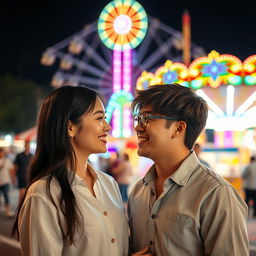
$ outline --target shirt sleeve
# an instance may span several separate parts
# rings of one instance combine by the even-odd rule
[[[232,186],[220,186],[213,191],[207,198],[202,207],[201,220],[201,235],[204,243],[205,251],[205,255],[219,256],[220,255],[230,255],[234,256],[249,255],[249,246],[246,221],[248,209],[244,201],[235,190]]]
[[[63,243],[63,238],[61,228],[59,224],[58,212],[55,207],[50,201],[50,199],[47,203],[45,199],[39,196],[33,196],[28,199],[23,206],[19,215],[19,224],[18,222],[20,237],[20,241],[21,245],[22,255],[31,256],[57,256],[62,255]]]

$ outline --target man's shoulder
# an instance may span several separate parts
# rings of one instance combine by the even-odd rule
[[[203,164],[201,163],[196,176],[195,177],[196,181],[199,183],[201,183],[202,187],[206,187],[211,188],[222,186],[231,186],[231,184],[227,181],[220,175],[214,171],[210,168],[208,168]]]

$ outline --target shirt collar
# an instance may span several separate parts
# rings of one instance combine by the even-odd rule
[[[84,183],[84,180],[75,173],[73,180],[72,179],[74,173],[72,172],[74,171],[68,170],[70,172],[68,173],[71,185],[72,186],[77,185],[81,183]],[[88,163],[87,164],[87,168],[89,172],[90,172],[94,179],[94,184],[98,178],[98,176],[94,168]]]
[[[191,152],[189,156],[184,160],[180,166],[168,179],[170,179],[179,185],[182,185],[180,186],[186,185],[186,184],[189,179],[191,175],[194,171],[200,162],[199,161],[194,152]],[[147,185],[152,183],[155,179],[155,164],[151,166],[151,167],[145,176],[142,181],[144,185]]]
[[[148,171],[142,180],[143,184],[146,185],[153,183],[155,179],[155,164],[153,164]]]

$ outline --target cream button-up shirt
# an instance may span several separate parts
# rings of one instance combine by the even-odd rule
[[[148,245],[150,246],[150,251],[158,256],[200,256],[204,255],[225,256],[245,256],[249,255],[249,247],[246,220],[247,218],[247,207],[244,201],[233,187],[221,177],[200,163],[195,154],[191,153],[184,161],[178,169],[165,181],[163,193],[157,198],[155,191],[155,165],[150,169],[144,178],[137,183],[133,188],[130,194],[128,208],[131,233],[131,251],[135,251]]]
[[[63,235],[66,229],[65,220],[63,215],[59,207],[58,197],[60,192],[60,187],[56,181],[52,179],[51,191],[54,201],[57,206],[57,210],[46,193],[46,179],[41,179],[32,184],[28,190],[25,200],[20,213],[18,223],[22,253],[22,255],[45,256],[57,256],[61,255],[66,256],[102,256],[106,255],[117,256],[127,256],[128,252],[128,227],[127,220],[123,206],[121,196],[117,184],[113,178],[101,172],[92,170],[97,179],[93,187],[96,197],[93,196],[86,185],[80,177],[76,176],[72,184],[72,188],[83,217],[83,221],[81,228],[82,231],[78,231],[75,235],[76,244],[71,246],[69,242],[63,242]]]

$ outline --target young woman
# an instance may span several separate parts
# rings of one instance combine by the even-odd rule
[[[39,256],[78,255],[101,255],[122,256],[128,254],[128,227],[126,217],[117,183],[109,176],[96,170],[87,162],[90,154],[106,152],[107,135],[111,127],[105,120],[105,110],[102,102],[96,92],[84,87],[65,86],[53,91],[45,100],[40,111],[38,123],[37,149],[31,166],[29,184],[24,198],[19,207],[17,218],[14,227],[18,232],[20,238],[22,254]],[[138,255],[144,255],[143,249]]]

